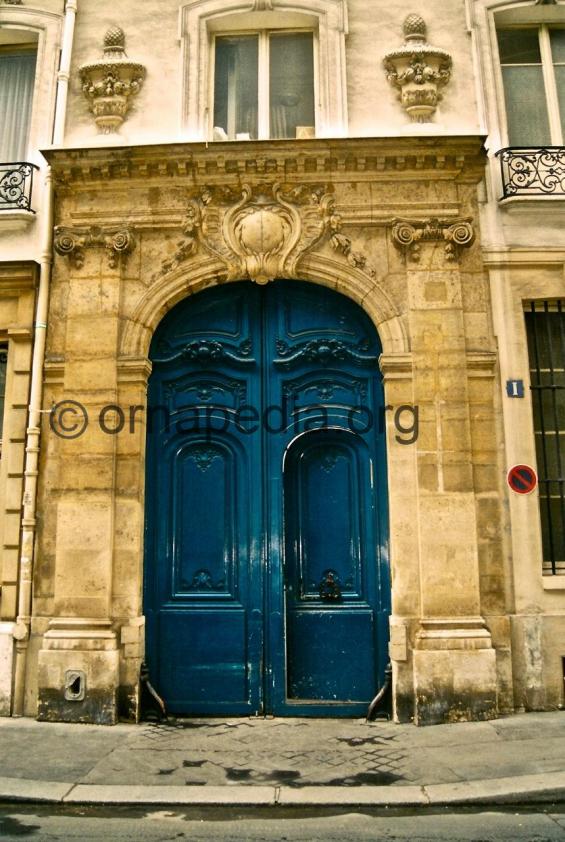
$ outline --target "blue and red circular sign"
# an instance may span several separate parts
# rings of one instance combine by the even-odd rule
[[[536,472],[531,466],[520,464],[514,466],[508,471],[507,480],[509,487],[515,492],[519,494],[529,494],[536,488],[538,480]]]

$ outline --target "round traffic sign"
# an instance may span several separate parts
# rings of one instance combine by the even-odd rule
[[[509,487],[515,492],[519,494],[529,494],[536,488],[538,480],[535,470],[531,467],[523,464],[513,466],[508,472],[507,479]]]

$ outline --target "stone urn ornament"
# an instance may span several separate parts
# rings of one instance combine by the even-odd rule
[[[389,82],[398,89],[401,104],[413,122],[422,123],[430,122],[442,97],[441,89],[449,82],[451,75],[452,60],[450,55],[442,49],[429,45],[426,40],[426,25],[424,20],[419,14],[409,14],[403,25],[405,44],[401,47],[388,53],[384,58],[383,62]]]
[[[125,34],[119,26],[112,26],[106,33],[103,44],[103,58],[93,62],[82,65],[79,69],[83,92],[89,103],[90,110],[93,114],[97,126],[101,134],[109,134],[116,133],[124,121],[130,106],[130,101],[141,89],[145,76],[145,68],[142,64],[128,60],[125,51]]]

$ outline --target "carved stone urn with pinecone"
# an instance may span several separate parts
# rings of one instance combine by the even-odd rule
[[[451,74],[452,60],[450,55],[442,49],[429,45],[426,40],[426,23],[420,15],[410,14],[405,20],[403,27],[405,42],[403,46],[388,53],[383,61],[388,81],[398,89],[401,104],[413,122],[423,123],[430,121],[442,96],[441,88],[449,82]]]
[[[79,69],[83,92],[89,103],[90,110],[93,114],[97,126],[101,134],[116,133],[124,121],[130,106],[130,101],[141,89],[145,76],[145,68],[142,64],[128,60],[125,51],[125,35],[121,27],[113,26],[105,34],[103,48],[103,58],[93,62],[82,65]]]

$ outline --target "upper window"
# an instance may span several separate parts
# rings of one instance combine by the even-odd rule
[[[545,24],[537,27],[499,29],[497,34],[505,97],[508,133],[508,141],[511,146],[526,146],[563,145],[565,132],[565,29],[549,27]]]
[[[0,46],[0,113],[3,117],[0,121],[0,161],[5,162],[26,161],[27,154],[36,64],[36,46],[32,45],[12,45]]]
[[[251,34],[217,35],[215,41],[213,108],[213,139],[218,140],[231,140],[314,137],[315,131],[314,57],[313,32],[263,31]]]
[[[231,140],[283,138],[337,137],[347,136],[346,76],[345,69],[345,38],[347,31],[347,0],[244,0],[182,0],[180,26],[182,35],[184,72],[182,127],[186,138],[192,140]]]

